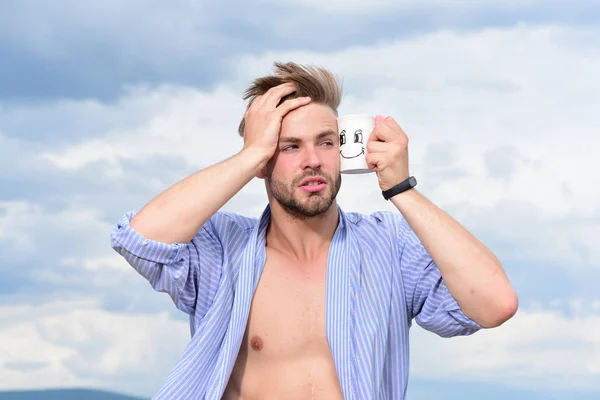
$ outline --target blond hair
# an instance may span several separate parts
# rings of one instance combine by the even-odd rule
[[[244,93],[243,100],[249,100],[246,109],[248,109],[256,97],[264,94],[270,89],[279,85],[290,82],[294,83],[297,89],[295,92],[282,98],[282,102],[288,99],[307,96],[311,98],[311,103],[323,104],[329,106],[336,114],[342,98],[342,82],[335,74],[322,67],[302,65],[291,62],[286,63],[276,62],[274,64],[275,74],[261,77],[254,80]],[[243,117],[238,128],[239,135],[243,136],[245,125],[245,120]]]

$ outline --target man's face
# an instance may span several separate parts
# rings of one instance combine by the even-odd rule
[[[336,197],[341,185],[339,139],[337,132],[337,120],[334,112],[327,105],[311,104],[301,107],[287,114],[283,119],[278,148],[273,157],[267,165],[267,186],[273,197],[284,209],[296,217],[304,218],[317,216],[329,209]]]

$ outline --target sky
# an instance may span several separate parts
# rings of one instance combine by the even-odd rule
[[[344,79],[344,96],[339,114],[366,113],[394,116],[409,137],[410,170],[419,180],[419,190],[469,229],[498,255],[519,295],[520,307],[515,317],[502,326],[467,337],[442,339],[415,325],[411,330],[411,379],[408,399],[458,398],[462,399],[501,398],[506,394],[533,400],[561,398],[584,399],[600,397],[600,220],[600,139],[597,112],[600,106],[600,4],[589,1],[465,1],[348,0],[164,1],[68,0],[4,0],[0,10],[0,390],[76,387],[97,388],[150,397],[158,389],[189,341],[189,324],[165,294],[158,293],[110,248],[109,232],[125,212],[138,209],[160,192],[185,176],[237,153],[243,144],[236,130],[244,110],[243,91],[254,78],[271,72],[275,60],[324,66]],[[338,201],[343,209],[367,213],[394,208],[381,197],[374,174],[344,177]],[[267,204],[263,183],[255,179],[223,207],[227,210],[257,217]]]

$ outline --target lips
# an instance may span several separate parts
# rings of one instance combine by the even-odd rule
[[[318,176],[313,176],[315,177],[309,177],[303,180],[300,185],[301,186],[318,185],[326,183],[326,182],[323,178]]]

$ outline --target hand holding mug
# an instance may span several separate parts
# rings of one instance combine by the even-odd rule
[[[369,168],[377,173],[380,188],[384,191],[400,183],[409,177],[408,156],[408,137],[395,120],[391,117],[385,117],[378,115],[375,120],[375,125],[367,143],[368,153],[366,157],[366,161]]]

